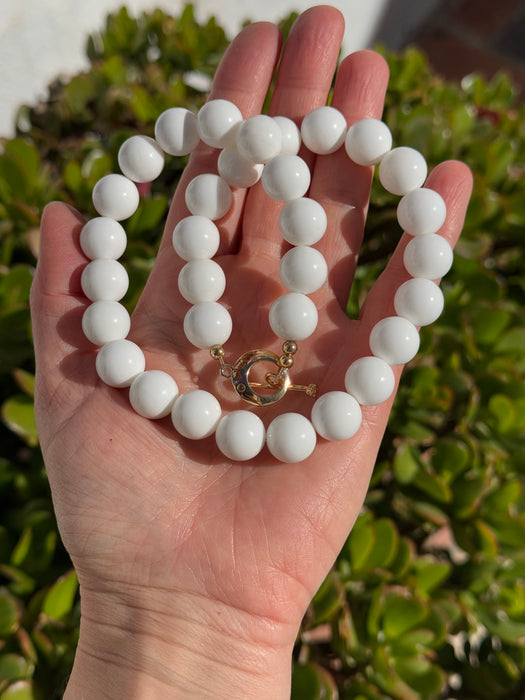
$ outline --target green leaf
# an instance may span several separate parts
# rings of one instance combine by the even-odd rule
[[[501,394],[497,394],[490,397],[488,406],[489,411],[496,420],[496,426],[499,431],[504,433],[512,430],[516,422],[516,412],[513,401],[508,396]]]
[[[22,656],[12,653],[9,653],[0,655],[0,681],[13,681],[22,679],[26,679],[31,676],[34,668],[33,664],[29,662]]]
[[[24,439],[29,446],[33,447],[38,444],[38,435],[34,413],[34,406],[32,397],[22,394],[17,394],[6,401],[2,407],[2,420],[12,431]]]
[[[18,604],[15,598],[4,588],[0,588],[0,638],[5,637],[13,633],[17,628],[19,624],[19,615],[20,613]]]
[[[396,556],[399,541],[399,537],[394,523],[390,519],[382,518],[372,523],[372,527],[374,531],[374,546],[370,550],[364,564],[365,568],[372,569],[378,568],[383,569],[387,569]]]
[[[443,439],[436,442],[432,459],[432,465],[435,472],[445,477],[447,481],[451,481],[458,475],[468,468],[471,460],[471,451],[466,444],[457,440],[447,439]]]
[[[421,656],[415,656],[411,658],[398,658],[395,662],[395,667],[400,676],[410,687],[418,692],[425,698],[436,696],[444,689],[446,682],[446,677],[442,670],[437,667]]]
[[[28,680],[20,680],[9,686],[0,696],[0,700],[37,700],[37,696],[35,694],[32,682]]]
[[[394,639],[419,625],[425,618],[427,614],[427,609],[421,602],[413,598],[404,597],[394,594],[390,594],[385,601],[383,620],[383,630],[387,639]]]
[[[353,569],[359,570],[363,568],[370,553],[375,545],[375,531],[369,524],[359,524],[358,520],[349,537],[348,541],[350,560]]]
[[[407,484],[412,481],[420,466],[420,462],[418,454],[415,448],[408,444],[405,443],[400,445],[396,452],[393,463],[393,470],[396,480],[402,484]]]
[[[14,378],[17,384],[24,392],[26,394],[31,397],[34,397],[35,383],[35,378],[34,374],[22,369],[18,368],[13,371]]]
[[[428,557],[421,557],[414,562],[414,570],[415,578],[417,582],[418,592],[428,594],[442,584],[450,574],[452,566],[447,562],[439,562]]]
[[[312,663],[306,665],[298,664],[294,665],[292,676],[292,685],[291,700],[337,700],[338,696],[337,688],[333,677],[322,667]]]
[[[522,353],[525,346],[525,327],[515,327],[504,333],[494,346],[493,351],[498,354],[508,354],[513,351],[516,351]]]
[[[48,617],[59,620],[66,616],[71,610],[74,602],[76,593],[78,586],[78,580],[75,571],[71,570],[57,580],[55,584],[50,588],[45,597],[42,607],[42,612]]]

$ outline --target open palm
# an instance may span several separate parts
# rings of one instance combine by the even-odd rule
[[[135,632],[151,631],[151,613],[201,625],[217,613],[214,630],[238,629],[244,643],[291,647],[304,611],[344,542],[362,504],[392,402],[363,409],[363,425],[348,442],[328,442],[320,439],[312,456],[300,464],[278,464],[266,450],[249,464],[226,461],[211,438],[196,442],[179,438],[168,420],[149,421],[133,413],[125,392],[106,387],[95,374],[95,348],[81,334],[81,316],[87,304],[80,290],[79,277],[86,260],[77,244],[83,219],[62,203],[48,206],[42,222],[41,253],[32,296],[37,362],[37,419],[61,534],[79,575],[85,619],[108,616],[125,607],[136,609]],[[343,388],[344,371],[359,356],[369,354],[368,335],[379,318],[393,314],[393,292],[408,276],[400,262],[405,239],[367,299],[360,320],[351,321],[343,313],[362,238],[372,170],[351,164],[344,151],[310,160],[312,183],[309,195],[320,202],[328,213],[329,229],[319,246],[331,270],[326,288],[312,296],[319,311],[319,325],[311,338],[300,344],[293,370],[296,382],[316,382],[322,392]],[[277,228],[279,206],[257,185],[249,192],[235,191],[233,208],[221,222],[220,264],[226,272],[227,288],[222,301],[231,309],[234,329],[226,348],[228,363],[254,347],[280,350],[267,322],[269,305],[283,291],[277,274],[283,243]],[[163,369],[176,379],[181,391],[198,387],[213,391],[227,410],[243,407],[207,352],[193,349],[182,334],[182,320],[188,307],[177,291],[177,275],[181,264],[171,247],[171,232],[176,222],[186,215],[183,187],[198,172],[215,172],[217,152],[201,145],[194,154],[173,201],[158,259],[132,319],[131,338],[145,351],[147,368]],[[269,113],[292,117],[298,123],[308,111],[327,102],[344,27],[338,11],[322,6],[308,11],[297,20],[284,49]],[[246,117],[261,111],[281,49],[279,34],[273,25],[263,23],[250,26],[233,41],[216,75],[211,96],[233,100]],[[344,114],[349,124],[360,118],[381,115],[388,74],[384,61],[373,52],[359,52],[344,60],[339,68],[332,104]],[[460,230],[470,191],[470,174],[463,165],[453,162],[439,166],[428,183],[446,199],[448,216],[441,233],[454,245]],[[312,398],[287,394],[278,409],[309,414]],[[96,636],[85,634],[84,645],[94,649]],[[259,411],[266,425],[274,409],[264,408]]]

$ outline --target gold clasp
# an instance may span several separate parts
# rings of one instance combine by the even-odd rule
[[[213,358],[219,360],[221,367],[221,375],[231,379],[234,389],[243,400],[253,405],[260,406],[270,405],[280,400],[288,390],[301,391],[312,397],[316,396],[317,388],[315,384],[305,385],[297,385],[292,383],[289,372],[289,367],[292,363],[291,359],[292,353],[286,351],[280,356],[271,351],[257,349],[246,352],[232,365],[227,365],[224,361],[224,349],[219,346],[215,346],[209,350]],[[266,371],[263,380],[250,380],[250,373],[258,363],[268,363],[275,366],[275,371]]]

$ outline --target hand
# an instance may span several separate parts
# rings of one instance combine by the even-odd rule
[[[31,295],[37,363],[37,421],[61,534],[79,576],[82,601],[80,640],[66,698],[281,698],[289,697],[291,652],[306,607],[338,554],[362,506],[393,398],[381,405],[363,408],[363,424],[355,437],[341,443],[320,440],[311,458],[299,464],[276,463],[266,450],[251,464],[230,463],[222,457],[212,438],[197,443],[179,438],[168,420],[156,422],[139,417],[130,408],[126,392],[105,386],[95,374],[95,348],[82,336],[81,317],[87,303],[80,290],[79,277],[86,260],[78,245],[82,216],[65,205],[56,203],[47,207],[42,222],[41,253]],[[362,238],[372,170],[351,164],[343,150],[311,161],[312,181],[310,195],[326,208],[330,229],[318,245],[331,269],[327,287],[313,296],[321,319],[314,336],[298,345],[296,381],[317,381],[322,392],[341,388],[345,372],[352,360],[367,354],[370,329],[382,317],[393,314],[393,293],[407,276],[401,261],[406,235],[368,297],[359,320],[349,320],[343,313]],[[279,210],[257,185],[248,192],[236,191],[232,210],[220,223],[222,241],[219,261],[227,276],[225,303],[231,310],[235,330],[225,347],[230,361],[254,347],[280,347],[267,326],[268,305],[282,292],[277,275],[282,242],[276,225]],[[207,352],[190,347],[180,328],[188,306],[177,292],[177,273],[182,264],[171,248],[171,233],[176,222],[186,215],[183,189],[198,172],[215,172],[217,152],[200,145],[193,155],[174,198],[157,262],[133,316],[131,337],[146,353],[147,367],[167,370],[182,389],[211,388],[226,409],[242,408]],[[289,116],[298,122],[313,108],[326,103],[344,29],[340,12],[327,6],[310,9],[297,20],[284,49],[269,113]],[[233,41],[216,74],[211,97],[233,100],[245,117],[261,111],[281,49],[279,31],[272,24],[260,23],[249,26]],[[347,57],[339,66],[332,104],[351,122],[367,116],[381,117],[389,70],[380,56],[366,50]],[[453,245],[459,235],[471,187],[470,172],[461,163],[447,162],[435,169],[427,183],[447,200],[447,219],[441,233]],[[277,412],[297,410],[309,414],[311,398],[287,395]],[[266,425],[272,409],[260,409]]]

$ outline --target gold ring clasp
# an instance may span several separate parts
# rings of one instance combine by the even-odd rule
[[[315,384],[305,385],[296,385],[292,383],[287,364],[285,355],[280,356],[271,351],[257,349],[246,352],[232,365],[227,365],[224,361],[224,350],[219,346],[214,346],[210,351],[213,358],[219,360],[221,365],[221,375],[231,379],[233,386],[239,397],[252,405],[259,406],[271,405],[282,399],[288,390],[301,391],[312,397],[316,396],[317,388]],[[265,372],[264,377],[257,380],[250,379],[250,372],[260,363],[266,363],[274,366],[274,370],[269,369]],[[292,353],[287,353],[289,358]]]

